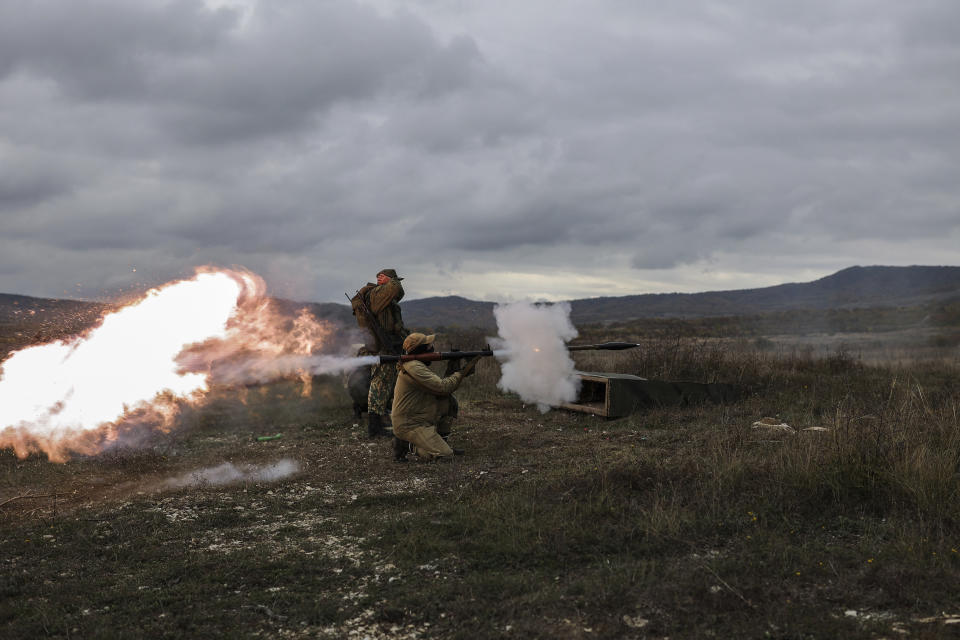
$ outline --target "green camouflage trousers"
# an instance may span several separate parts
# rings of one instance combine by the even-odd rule
[[[397,369],[395,363],[387,363],[372,366],[370,385],[368,395],[368,413],[373,414],[386,415],[392,406],[394,389],[397,378]]]

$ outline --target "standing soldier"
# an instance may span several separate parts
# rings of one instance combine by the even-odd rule
[[[399,354],[404,338],[410,333],[404,328],[399,302],[404,295],[401,279],[394,269],[383,269],[377,273],[376,283],[367,283],[351,300],[354,314],[360,326],[367,329],[369,334],[365,350],[368,355]],[[382,416],[390,409],[398,371],[393,363],[373,365],[368,396],[368,437],[373,438],[391,436],[384,428]]]

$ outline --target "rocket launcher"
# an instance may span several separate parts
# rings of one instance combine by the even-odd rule
[[[424,362],[429,362],[489,356],[506,356],[510,352],[505,350],[493,350],[488,349],[476,351],[461,351],[435,352],[410,355],[382,355],[378,356],[380,364],[412,361],[417,360]],[[568,345],[566,350],[571,351],[604,350],[624,350],[639,347],[639,343],[617,342],[605,342],[607,343],[584,345]]]

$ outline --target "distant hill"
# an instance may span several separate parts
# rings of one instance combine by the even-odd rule
[[[910,266],[906,267],[854,266],[809,283],[792,283],[762,288],[698,293],[639,294],[627,296],[580,299],[571,301],[571,318],[576,325],[609,323],[648,318],[692,318],[751,315],[796,310],[817,310],[915,306],[960,298],[960,267],[946,266]],[[419,327],[469,327],[496,328],[492,312],[495,303],[472,301],[456,296],[427,298],[403,303],[404,317],[408,324]]]
[[[95,324],[104,312],[114,306],[103,303],[62,299],[37,298],[11,294],[0,294],[0,359],[9,351],[18,349],[31,344],[66,338],[81,333]],[[292,317],[305,306],[315,316],[342,327],[352,327],[354,322],[349,306],[332,303],[307,303],[278,299],[273,299],[280,311]]]
[[[108,305],[101,303],[59,299],[38,298],[8,294],[0,294],[0,358],[10,349],[16,349],[31,343],[44,342],[77,334],[92,326],[99,318]]]
[[[316,317],[340,326],[352,327],[355,323],[350,306],[334,303],[324,303],[298,302],[284,299],[274,298],[274,302],[280,311],[291,316],[295,315],[300,309],[307,308]]]
[[[815,310],[913,306],[960,297],[960,267],[944,266],[912,266],[906,267],[854,266],[809,283],[792,283],[762,288],[687,294],[649,294],[576,300],[572,302],[572,317],[575,323],[599,323],[640,318],[730,316],[799,310]]]
[[[448,296],[444,297],[434,297],[401,302],[405,324],[412,327],[437,329],[445,327],[454,328],[465,328],[474,327],[488,329],[496,329],[496,324],[493,314],[495,303],[470,300],[459,296]]]
[[[856,266],[808,283],[792,283],[762,288],[685,294],[678,293],[589,298],[570,301],[574,323],[579,326],[618,323],[641,319],[672,318],[690,319],[716,317],[775,315],[804,310],[808,323],[813,318],[808,313],[874,308],[918,307],[952,303],[950,314],[960,299],[960,267],[945,266],[869,267]],[[75,334],[91,326],[110,305],[80,301],[37,298],[0,293],[0,352],[32,343]],[[479,328],[490,332],[496,329],[493,313],[494,302],[472,301],[457,295],[404,301],[402,307],[406,324],[414,328],[434,330]],[[278,306],[292,314],[305,306],[319,318],[329,320],[349,333],[356,325],[347,304],[298,302],[276,299]]]
[[[0,294],[0,323],[4,324],[21,320],[25,318],[32,318],[38,315],[48,316],[50,319],[67,320],[74,316],[84,319],[92,312],[98,312],[108,305],[100,303],[62,299],[38,298],[20,295],[8,294]]]

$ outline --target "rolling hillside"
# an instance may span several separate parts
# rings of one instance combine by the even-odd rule
[[[941,315],[936,324],[954,324],[951,319],[960,299],[960,266],[860,267],[856,266],[808,283],[792,283],[763,288],[686,294],[676,293],[589,298],[571,301],[572,319],[577,326],[618,323],[641,319],[700,318],[746,316],[766,316],[783,326],[791,316],[803,324],[819,321],[819,316],[860,309],[914,309],[898,315],[913,322],[931,313]],[[37,298],[0,293],[0,346],[15,348],[33,342],[74,334],[92,325],[107,306],[101,303]],[[402,306],[406,322],[410,327],[433,330],[460,328],[495,329],[493,302],[475,301],[457,295],[404,301]],[[278,299],[280,307],[292,313],[305,306],[317,316],[350,330],[355,324],[347,304],[297,302]],[[830,317],[829,324],[839,326],[844,319]]]
[[[642,294],[627,296],[571,300],[573,322],[578,325],[618,322],[646,318],[693,318],[753,315],[801,310],[818,311],[865,308],[913,307],[960,299],[960,267],[945,266],[871,267],[854,266],[809,283],[792,283],[763,288],[697,293]],[[492,312],[494,303],[473,301],[454,296],[407,301],[403,303],[405,318],[412,326],[441,327],[468,326],[495,327]]]

